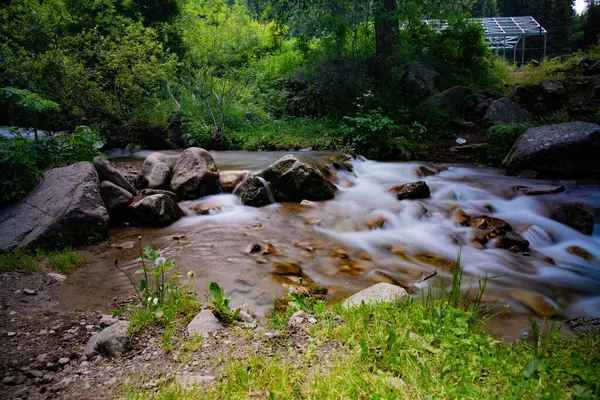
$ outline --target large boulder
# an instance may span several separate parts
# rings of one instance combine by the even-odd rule
[[[172,163],[169,157],[160,153],[152,153],[145,159],[140,172],[137,178],[137,186],[141,189],[147,188],[154,189],[165,189],[169,187],[171,175],[171,169]]]
[[[133,196],[127,190],[108,181],[105,181],[100,184],[100,193],[108,212],[112,215],[121,213],[133,202]]]
[[[173,169],[173,175],[171,179],[171,191],[175,192],[180,199],[194,199],[211,194],[217,193],[217,182],[219,178],[218,171],[212,156],[208,151],[200,148],[192,147],[183,151]]]
[[[135,189],[120,172],[115,169],[108,161],[101,157],[95,157],[93,160],[93,164],[97,171],[100,179],[100,181],[107,181],[112,183],[115,185],[124,189],[132,195],[135,196],[137,191]]]
[[[405,300],[409,298],[408,292],[403,288],[389,283],[381,282],[358,292],[347,298],[342,305],[347,308],[359,306],[364,303],[367,304],[374,304],[380,302],[395,302]]]
[[[259,177],[250,176],[237,186],[235,193],[240,197],[243,204],[248,206],[257,207],[262,207],[272,203],[272,194],[269,193],[270,189],[267,183]]]
[[[158,194],[146,197],[138,201],[131,206],[134,215],[137,221],[149,225],[166,226],[171,224],[184,215],[184,213],[170,196],[163,194]]]
[[[424,106],[438,108],[447,113],[459,114],[469,109],[472,105],[472,98],[473,91],[471,88],[463,86],[455,86],[425,100],[423,104]]]
[[[560,124],[531,128],[521,135],[504,160],[503,166],[511,172],[518,172],[524,170],[532,170],[544,175],[577,175],[600,176],[600,164],[597,159],[600,152],[600,126],[595,124],[580,122],[569,122]]]
[[[428,95],[435,89],[435,79],[439,74],[432,70],[427,68],[421,64],[415,64],[408,67],[406,78],[406,89],[408,92],[420,95]]]
[[[584,205],[576,203],[568,203],[556,206],[552,211],[552,218],[557,221],[579,231],[584,234],[589,235],[593,234],[594,222],[595,224],[594,216]]]
[[[516,123],[523,123],[530,122],[533,118],[531,114],[527,111],[506,97],[502,97],[492,102],[489,106],[484,116],[484,121],[489,124],[494,125]]]
[[[286,155],[258,174],[258,176],[264,179],[269,184],[276,202],[300,202],[303,200],[319,201],[332,199],[337,189],[333,184],[324,177],[318,169],[314,167],[302,162],[292,155]]]
[[[58,246],[86,244],[91,241],[105,238],[109,217],[99,191],[99,181],[97,171],[90,162],[81,162],[68,166],[49,170],[44,175],[43,181],[26,196],[21,202],[0,210],[0,251],[10,251],[19,246],[37,245],[50,247],[54,245]]]

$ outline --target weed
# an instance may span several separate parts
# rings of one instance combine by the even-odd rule
[[[213,312],[220,321],[226,325],[232,324],[238,317],[241,310],[240,308],[233,310],[230,309],[230,305],[231,297],[225,296],[222,288],[219,284],[215,282],[211,282],[209,285],[209,292],[212,297],[209,299],[213,309]]]
[[[70,250],[65,250],[61,252],[53,252],[48,255],[48,261],[51,268],[58,272],[62,274],[67,274],[74,271],[77,268],[83,266],[86,262],[79,254],[74,251]]]
[[[11,252],[3,254],[0,254],[0,272],[17,271],[28,273],[32,273],[39,270],[39,259],[30,253],[26,248],[19,247]]]

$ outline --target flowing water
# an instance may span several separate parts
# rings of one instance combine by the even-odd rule
[[[194,271],[197,292],[205,293],[210,281],[218,281],[233,298],[233,303],[261,315],[269,315],[275,298],[283,296],[298,279],[274,274],[277,266],[300,266],[305,280],[328,288],[327,299],[335,301],[377,282],[394,282],[412,290],[414,298],[443,279],[448,283],[455,258],[461,248],[461,264],[465,270],[464,291],[468,291],[468,284],[489,277],[484,302],[493,310],[509,310],[491,327],[514,337],[526,326],[528,315],[533,313],[514,292],[524,292],[568,317],[587,315],[600,316],[600,234],[597,223],[592,236],[586,236],[549,218],[550,210],[556,204],[568,202],[584,203],[594,211],[597,220],[600,213],[600,186],[569,181],[531,181],[505,176],[502,170],[475,166],[445,165],[446,169],[435,175],[422,177],[421,167],[428,163],[387,163],[364,160],[352,160],[354,172],[337,171],[335,178],[339,191],[333,200],[321,203],[293,204],[275,204],[259,209],[243,206],[235,195],[225,194],[179,203],[188,215],[167,228],[120,227],[110,231],[110,243],[135,242],[134,249],[94,248],[84,253],[91,265],[74,273],[58,295],[70,306],[110,309],[115,299],[122,300],[132,293],[127,279],[113,267],[114,259],[118,258],[122,266],[131,271],[138,268],[137,240],[140,235],[144,244],[160,247],[165,257],[175,259],[181,274]],[[472,247],[473,228],[457,225],[452,218],[458,207],[471,216],[487,215],[505,220],[531,243],[527,253],[497,248],[490,242],[483,248]],[[213,152],[214,159],[221,169],[260,170],[286,153]],[[431,189],[431,199],[399,201],[387,191],[391,186],[424,179]],[[563,193],[539,196],[526,196],[513,190],[514,185],[538,186],[561,183],[567,189]],[[273,245],[276,254],[247,254],[252,244]],[[328,154],[308,152],[296,154],[307,162],[323,163]],[[594,260],[588,261],[568,251],[571,246],[578,246],[591,254]],[[205,215],[196,215],[192,208],[201,203],[211,211]]]

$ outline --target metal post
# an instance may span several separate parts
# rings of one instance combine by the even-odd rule
[[[503,60],[506,60],[506,36],[504,36],[503,47]]]
[[[546,57],[547,45],[547,32],[544,36],[544,44],[543,59],[547,58]]]
[[[515,44],[514,47],[513,58],[513,62],[516,62],[517,50],[518,44],[520,40],[520,36],[519,38]]]
[[[521,65],[525,64],[524,63],[525,57],[525,52],[526,36],[523,36],[522,54],[521,57]]]

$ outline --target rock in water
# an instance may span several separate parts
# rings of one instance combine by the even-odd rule
[[[152,153],[145,159],[140,172],[137,178],[137,186],[141,189],[147,188],[154,189],[167,189],[169,186],[171,175],[171,167],[172,163],[169,157],[160,153]]]
[[[211,194],[217,193],[217,183],[219,176],[218,171],[213,158],[208,151],[200,148],[192,147],[183,151],[173,169],[173,175],[171,179],[171,191],[175,192],[180,199],[194,199]]]
[[[255,207],[262,207],[271,204],[270,196],[268,192],[270,189],[267,184],[257,177],[251,176],[242,182],[236,189],[235,193],[240,196],[241,200],[244,205]]]
[[[112,166],[108,161],[101,157],[95,157],[93,160],[93,164],[97,171],[101,181],[106,181],[110,182],[119,187],[122,188],[134,196],[136,195],[136,191],[134,187],[127,181],[123,175]]]
[[[105,181],[100,184],[100,193],[106,207],[111,215],[117,214],[125,210],[130,205],[133,200],[131,193],[109,181]]]
[[[388,192],[395,194],[398,200],[413,199],[421,199],[430,197],[430,190],[427,184],[423,181],[419,181],[415,182],[409,183],[390,188]]]
[[[299,203],[303,200],[319,201],[332,199],[337,189],[333,184],[324,177],[318,169],[314,167],[302,162],[292,155],[286,155],[258,174],[257,176],[261,177],[269,184],[276,202],[295,202]]]
[[[166,226],[171,224],[180,218],[184,213],[169,195],[157,194],[142,199],[131,206],[133,212],[137,221],[149,225]]]
[[[360,306],[363,302],[366,304],[372,304],[380,302],[393,302],[409,298],[408,292],[400,286],[393,285],[389,283],[382,282],[374,285],[368,288],[358,292],[349,297],[343,302],[343,306],[346,307]]]
[[[591,235],[594,227],[594,216],[584,205],[576,203],[569,203],[556,206],[552,212],[552,218],[557,221],[583,233],[587,235]]]
[[[556,305],[545,297],[539,294],[531,292],[523,291],[515,291],[509,293],[509,296],[518,301],[535,312],[538,316],[545,318],[551,318],[557,314],[557,309]]]
[[[112,357],[120,355],[124,351],[128,338],[127,334],[130,323],[127,321],[118,321],[91,337],[87,342],[84,354],[89,358],[90,357],[97,353],[106,357]]]
[[[583,122],[569,122],[565,123],[528,129],[517,141],[503,162],[503,166],[511,172],[518,172],[522,170],[533,170],[546,175],[581,175],[598,176],[600,172],[600,164],[597,159],[600,152],[600,125]]]
[[[214,332],[224,328],[220,322],[214,315],[212,311],[207,309],[203,309],[187,326],[187,331],[190,336]]]
[[[533,118],[530,113],[506,97],[502,97],[492,102],[489,107],[484,117],[484,121],[489,124],[494,125],[516,123],[525,123],[531,121]]]
[[[162,194],[167,195],[173,199],[175,201],[177,201],[177,195],[173,192],[166,190],[156,189],[152,189],[146,188],[148,189],[144,189],[141,191],[143,195],[148,196],[154,195],[157,194]]]
[[[47,171],[42,182],[28,194],[23,201],[0,210],[0,251],[10,251],[19,246],[27,246],[36,241],[36,245],[75,245],[86,244],[90,241],[105,238],[109,216],[99,192],[98,175],[92,164],[88,162],[81,162],[72,165]]]
[[[223,192],[226,193],[233,193],[236,187],[245,179],[250,175],[247,171],[221,171],[219,175],[219,183]]]

